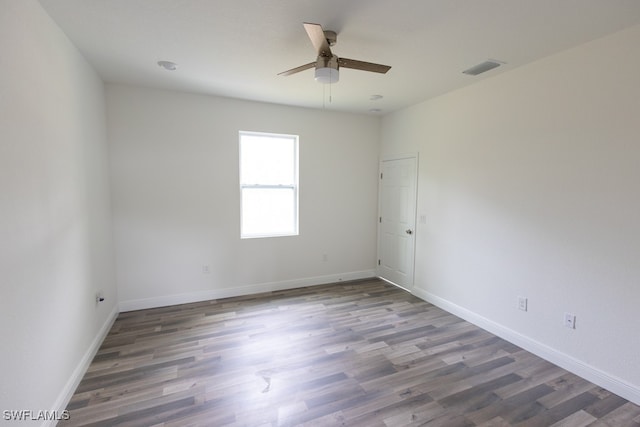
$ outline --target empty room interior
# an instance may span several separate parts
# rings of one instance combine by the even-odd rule
[[[640,2],[633,0],[324,1],[276,0],[0,0],[0,291],[0,425],[247,425],[640,426],[640,38]]]

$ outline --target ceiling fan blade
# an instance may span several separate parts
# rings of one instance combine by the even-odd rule
[[[315,67],[316,63],[316,61],[309,63],[277,74],[279,75],[286,76],[300,72],[311,68]]]
[[[390,66],[373,63],[356,60],[345,58],[339,58],[338,63],[340,67],[360,70],[380,73],[384,74],[392,67]]]
[[[321,25],[312,23],[303,23],[305,29],[309,37],[319,56],[331,57],[332,53]]]

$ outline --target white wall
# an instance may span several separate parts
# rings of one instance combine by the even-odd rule
[[[0,343],[0,410],[43,410],[62,409],[106,328],[116,312],[117,300],[112,251],[107,160],[104,88],[100,79],[35,0],[0,0],[0,167]],[[95,301],[96,290],[103,290],[107,301],[97,306]]]
[[[415,285],[418,294],[511,339],[640,403],[640,336],[638,332],[640,293],[640,87],[640,48],[640,27],[633,28],[489,79],[385,117],[382,123],[381,154],[420,151],[418,215],[426,215],[427,221],[417,228]],[[564,311],[578,316],[575,331],[563,326]],[[529,312],[517,311],[517,296],[528,296]]]
[[[374,276],[375,267],[379,117],[326,112],[206,96],[119,85],[107,85],[108,124],[119,295],[125,310],[221,297],[310,284]],[[300,236],[240,240],[239,218],[238,135],[239,130],[295,134],[300,135]],[[203,274],[203,265],[210,265],[210,274]]]

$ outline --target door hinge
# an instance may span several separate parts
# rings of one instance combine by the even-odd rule
[[[382,217],[379,217],[379,223],[382,223]]]
[[[380,179],[383,179],[383,173],[380,173]]]
[[[378,261],[378,265],[381,265],[381,261],[380,258]]]

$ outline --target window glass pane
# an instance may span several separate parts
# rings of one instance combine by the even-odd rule
[[[295,190],[291,188],[244,188],[242,191],[242,236],[246,237],[270,235],[286,235],[297,234],[296,219],[297,214],[296,210]]]
[[[241,202],[241,238],[298,235],[298,137],[294,135],[268,134],[249,132],[240,132],[240,180]]]
[[[240,153],[241,163],[240,167],[242,184],[252,184],[271,185],[286,184],[291,185],[295,183],[296,177],[295,163],[296,155],[295,138],[264,135],[241,134]]]

